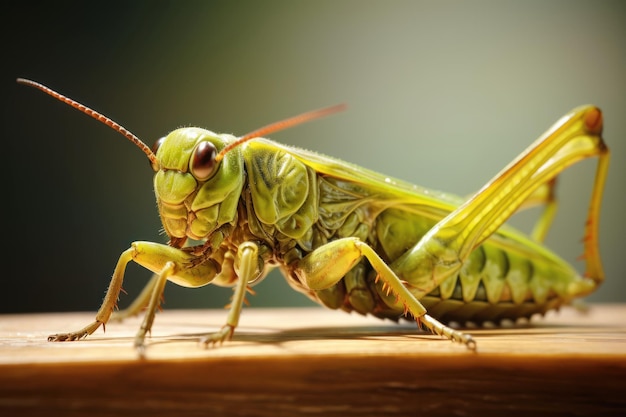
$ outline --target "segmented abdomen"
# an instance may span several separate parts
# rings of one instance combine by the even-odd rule
[[[526,246],[510,237],[498,234],[473,251],[465,261],[459,273],[447,279],[425,296],[420,296],[424,292],[414,291],[431,316],[443,321],[475,322],[480,323],[487,321],[499,322],[504,319],[516,319],[547,311],[558,307],[576,296],[589,280],[583,278],[568,264],[556,257],[546,256],[544,252]],[[398,209],[391,209],[377,217],[377,239],[379,243],[379,253],[386,255],[391,263],[414,245],[436,223],[435,219],[427,221],[421,216]],[[399,310],[399,306],[383,292],[380,284],[375,284],[373,288],[389,308]],[[410,280],[406,286],[412,289]]]
[[[460,272],[442,283],[425,296],[416,290],[415,294],[431,316],[445,322],[453,321],[482,323],[486,321],[498,322],[504,319],[518,319],[555,309],[575,296],[574,290],[577,281],[584,280],[566,263],[527,255],[533,252],[527,248],[522,251],[502,248],[506,245],[515,249],[515,244],[501,245],[507,239],[499,236],[499,240],[489,240],[475,250],[465,262]],[[347,274],[341,282],[329,289],[315,292],[313,299],[329,307],[369,314],[384,318],[398,319],[403,316],[404,309],[402,304],[397,302],[394,294],[388,294],[382,283],[376,280],[376,273],[364,259],[359,265]],[[372,225],[368,225],[369,233],[368,243],[390,264],[415,245],[428,230],[436,224],[437,220],[420,215],[398,208],[390,208],[379,213]],[[405,285],[411,290],[411,281]]]
[[[472,322],[480,324],[486,321],[497,322],[506,319],[515,320],[521,318],[527,318],[537,313],[544,313],[549,310],[557,308],[569,299],[568,292],[568,282],[577,278],[575,272],[568,269],[562,269],[557,266],[535,261],[485,243],[474,251],[459,274],[450,278],[426,296],[419,299],[431,315],[442,321]]]
[[[546,267],[539,267],[529,260],[523,260],[498,249],[489,248],[483,245],[471,259],[475,260],[485,257],[481,264],[470,262],[462,272],[450,278],[427,295],[420,298],[429,315],[443,322],[458,322],[462,324],[469,322],[481,324],[487,321],[497,323],[505,319],[516,320],[557,308],[570,299],[567,295],[559,292],[563,278],[567,281],[574,277],[559,276],[562,272],[552,271],[551,275]],[[315,292],[313,299],[329,307],[397,320],[403,317],[404,310],[393,293],[388,293],[382,282],[376,280],[376,273],[367,262],[363,261],[347,274],[342,281],[328,289]],[[491,256],[484,255],[489,252]],[[407,287],[412,288],[408,282]]]
[[[590,288],[589,280],[580,277],[571,266],[541,248],[533,248],[517,233],[503,235],[496,232],[497,236],[488,240],[472,252],[457,275],[453,276],[434,288],[416,290],[415,294],[431,316],[445,322],[453,321],[482,323],[486,321],[498,322],[502,320],[524,318],[556,308]],[[379,195],[370,195],[368,190],[360,185],[331,178],[318,178],[320,197],[319,217],[306,243],[298,242],[304,256],[307,252],[332,240],[348,236],[357,237],[368,244],[390,265],[413,247],[447,213],[432,206],[407,205]],[[404,316],[404,305],[397,301],[395,294],[388,293],[367,260],[364,259],[335,285],[325,290],[315,291],[305,288],[296,280],[289,280],[293,286],[317,302],[331,308],[357,312],[396,320]],[[409,290],[413,288],[410,279],[399,275]]]

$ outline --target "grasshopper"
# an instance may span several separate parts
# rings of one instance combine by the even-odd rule
[[[189,288],[212,284],[235,287],[224,327],[200,339],[206,347],[232,338],[248,291],[273,268],[279,268],[291,286],[325,307],[392,319],[409,318],[434,333],[475,350],[476,343],[472,336],[448,325],[452,322],[494,322],[524,318],[553,309],[594,291],[604,279],[598,244],[599,213],[610,153],[602,138],[603,120],[601,110],[593,106],[580,106],[565,115],[476,193],[465,199],[400,181],[337,159],[279,144],[261,136],[339,111],[342,106],[321,109],[266,126],[241,137],[191,127],[174,130],[150,148],[129,131],[103,115],[36,82],[18,78],[18,82],[36,88],[102,122],[126,137],[146,154],[154,171],[154,187],[161,220],[169,239],[168,245],[138,240],[121,254],[103,302],[93,322],[81,329],[49,336],[50,341],[82,340],[112,319],[120,319],[146,311],[133,345],[143,352],[146,336],[150,331],[167,281]],[[557,176],[570,165],[590,157],[599,157],[584,232],[585,274],[581,274],[542,244],[556,211],[555,186]],[[153,272],[151,280],[127,309],[115,312],[127,264],[133,261]],[[530,236],[504,224],[513,213],[533,205],[545,206]]]

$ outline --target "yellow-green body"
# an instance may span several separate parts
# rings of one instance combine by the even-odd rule
[[[410,291],[421,301],[432,316],[444,321],[478,322],[525,317],[557,307],[593,290],[596,283],[579,275],[575,269],[544,246],[512,228],[503,226],[471,253],[459,272],[433,288],[426,282],[415,281],[400,258],[442,219],[464,202],[462,198],[431,190],[388,177],[336,159],[263,139],[249,141],[234,149],[224,158],[222,170],[204,184],[195,184],[190,173],[181,172],[189,165],[190,151],[202,140],[211,140],[219,149],[238,138],[195,128],[184,128],[171,133],[157,153],[163,169],[155,175],[155,189],[165,230],[171,236],[207,240],[218,229],[222,238],[218,252],[222,255],[245,241],[256,241],[264,254],[264,275],[270,268],[279,267],[291,285],[317,302],[331,308],[396,319],[404,315],[404,307],[392,294],[388,295],[367,260],[363,259],[338,282],[325,289],[311,289],[290,271],[290,264],[337,238],[356,237],[371,246],[392,268]],[[179,285],[194,286],[199,284],[179,281]],[[235,281],[217,282],[227,286]]]
[[[526,317],[552,309],[591,292],[604,280],[598,245],[599,215],[604,182],[608,171],[609,152],[602,138],[603,114],[595,106],[583,106],[569,112],[476,193],[464,199],[403,182],[339,160],[263,139],[262,135],[336,111],[336,106],[285,120],[238,138],[197,128],[179,128],[157,142],[153,150],[112,120],[36,82],[19,79],[99,120],[124,135],[146,154],[155,173],[154,187],[160,215],[169,243],[135,242],[121,254],[103,302],[93,322],[78,331],[51,335],[51,341],[78,340],[90,334],[113,318],[123,318],[148,308],[135,340],[136,347],[143,353],[145,336],[150,330],[167,281],[191,288],[212,284],[235,287],[225,327],[201,339],[206,345],[230,339],[237,325],[247,290],[277,266],[294,288],[327,307],[393,319],[412,318],[433,332],[475,349],[474,338],[441,322],[479,322]],[[599,157],[584,232],[585,273],[581,274],[541,244],[557,208],[553,191],[557,176],[570,165],[590,157]],[[129,308],[113,316],[127,265],[131,260],[154,272],[153,278]],[[530,237],[504,225],[514,212],[537,203],[546,207]]]

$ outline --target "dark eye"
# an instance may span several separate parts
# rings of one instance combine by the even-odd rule
[[[194,150],[193,156],[190,161],[190,170],[196,179],[203,181],[208,179],[214,172],[217,162],[214,160],[217,154],[217,150],[211,142],[207,141],[203,141],[198,144]]]

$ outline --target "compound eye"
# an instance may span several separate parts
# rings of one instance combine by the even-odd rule
[[[203,141],[198,144],[194,150],[193,156],[190,160],[190,171],[195,178],[201,181],[204,181],[210,178],[213,174],[218,164],[215,159],[218,153],[216,148],[211,141]]]

